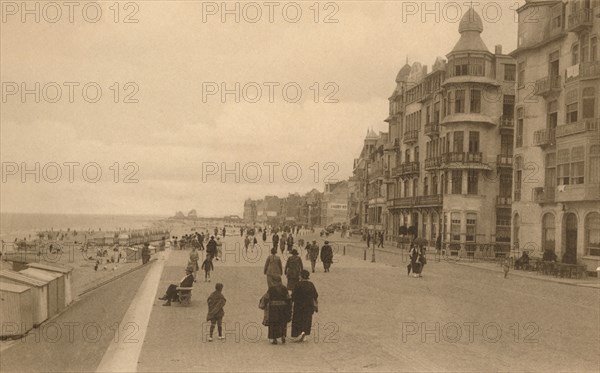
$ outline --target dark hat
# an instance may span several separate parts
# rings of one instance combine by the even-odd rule
[[[301,273],[301,278],[304,279],[309,279],[310,275],[310,272],[307,270],[302,270]]]
[[[295,249],[294,249],[291,251],[292,255],[299,255],[299,252]]]
[[[325,241],[324,244],[329,244],[329,241]]]
[[[187,272],[194,272],[194,267],[190,265],[191,266],[187,266],[185,270]]]

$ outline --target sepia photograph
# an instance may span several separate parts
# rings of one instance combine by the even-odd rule
[[[113,0],[0,0],[0,242],[0,372],[257,372],[564,372],[599,373],[600,365],[600,0],[297,0],[293,1]]]

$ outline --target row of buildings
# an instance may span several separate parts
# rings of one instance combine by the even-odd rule
[[[277,196],[266,196],[260,200],[247,199],[244,204],[244,221],[251,224],[279,226],[284,225],[300,225],[322,227],[337,223],[346,223],[348,215],[348,180],[334,183],[326,183],[323,193],[315,189],[303,195],[296,193],[281,198]]]
[[[600,55],[598,48],[600,33],[600,0],[529,0],[517,10],[519,17],[517,49],[506,55],[498,45],[491,52],[481,38],[484,23],[472,8],[464,15],[459,25],[460,37],[452,50],[433,64],[431,71],[419,63],[403,66],[395,78],[396,87],[389,99],[388,132],[368,131],[361,153],[354,161],[353,175],[348,182],[348,220],[353,226],[385,233],[388,239],[396,239],[404,227],[411,227],[432,245],[439,239],[446,244],[458,243],[469,250],[484,243],[539,255],[546,249],[552,250],[566,262],[587,264],[589,269],[600,266]],[[529,22],[533,14],[537,22]]]

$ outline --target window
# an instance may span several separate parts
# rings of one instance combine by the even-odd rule
[[[583,63],[587,61],[588,61],[589,45],[589,34],[585,34],[581,36],[581,62]]]
[[[431,108],[432,107],[428,106],[426,108],[426,122],[424,123],[428,124],[431,123]]]
[[[404,197],[409,197],[409,181],[407,180],[403,182],[404,188]]]
[[[558,124],[558,103],[556,100],[549,103],[548,102],[547,111],[547,128],[552,129],[556,128]]]
[[[517,156],[516,158],[515,156],[515,170],[514,181],[515,179],[514,188],[514,196],[513,200],[515,201],[519,201],[521,200],[522,178],[522,172],[523,164],[521,156]]]
[[[452,170],[452,194],[462,194],[462,170]]]
[[[470,112],[473,113],[480,113],[481,111],[481,90],[477,89],[471,89],[470,94]]]
[[[433,213],[432,216],[431,232],[430,239],[432,240],[436,240],[437,238],[437,227],[438,217],[437,213]]]
[[[518,87],[520,88],[524,88],[525,86],[525,76],[526,62],[524,61],[518,63]]]
[[[502,134],[501,137],[501,145],[500,154],[505,157],[512,157],[513,153],[513,139],[512,135],[508,134]]]
[[[410,161],[410,151],[411,150],[407,149],[405,151],[405,163],[409,163]]]
[[[443,194],[448,194],[448,180],[449,178],[444,174],[442,174],[441,177],[441,181],[443,188]]]
[[[413,186],[412,192],[412,196],[415,197],[418,195],[418,178],[417,180],[416,178],[412,180]]]
[[[566,122],[569,123],[573,123],[577,122],[578,116],[578,104],[576,103],[571,103],[573,104],[568,104],[566,107]]]
[[[453,152],[457,153],[461,153],[465,150],[463,150],[464,135],[463,131],[455,131],[453,134]]]
[[[597,61],[598,61],[598,38],[596,37],[592,37],[590,43],[590,61],[594,62]]]
[[[520,216],[516,213],[513,219],[513,231],[514,247],[519,247],[520,237]]]
[[[562,16],[560,15],[556,15],[558,16],[553,17],[551,21],[551,29],[555,30],[557,29],[561,29],[562,23]]]
[[[589,183],[596,184],[600,183],[600,145],[590,145],[589,166]]]
[[[572,47],[572,65],[576,65],[579,64],[579,46],[578,44],[574,44]]]
[[[484,60],[481,58],[471,58],[469,62],[469,75],[474,76],[484,76]]]
[[[499,178],[499,196],[502,197],[506,197],[510,198],[512,194],[512,173],[504,171],[500,173]]]
[[[545,159],[545,187],[547,193],[554,193],[555,188],[557,184],[556,183],[557,178],[556,175],[556,153],[547,153]]]
[[[440,115],[440,102],[436,102],[434,105],[434,112],[433,119],[434,123],[439,123]]]
[[[570,177],[570,153],[569,149],[563,149],[558,151],[557,156],[557,185],[569,185]]]
[[[461,223],[461,217],[460,213],[456,212],[452,212],[451,215],[451,240],[454,241],[460,241]]]
[[[475,242],[476,236],[476,220],[477,218],[475,213],[467,213],[466,218],[466,242]]]
[[[517,111],[516,135],[516,139],[515,146],[518,147],[522,147],[523,145],[523,135],[524,113],[524,109],[520,107]]]
[[[504,64],[504,81],[507,81],[514,82],[516,77],[516,66],[513,64]]]
[[[419,162],[419,148],[417,145],[414,149],[414,162]]]
[[[470,131],[469,134],[469,153],[479,153],[479,132],[477,131]]]
[[[455,102],[454,113],[464,113],[465,109],[465,90],[456,90],[455,93]]]
[[[478,170],[468,170],[468,188],[467,193],[473,195],[477,195],[478,191]]]
[[[555,251],[555,243],[556,237],[555,219],[554,215],[550,213],[546,213],[543,217],[542,222],[542,250],[548,250]]]
[[[581,146],[572,148],[571,161],[571,185],[581,184],[585,183],[584,182],[584,172],[585,168],[584,163],[584,146]]]
[[[423,183],[424,187],[423,188],[423,195],[425,196],[429,195],[429,186],[428,179],[429,178],[425,177]]]
[[[511,218],[509,209],[496,209],[496,242],[503,242],[510,243],[510,226]]]
[[[437,195],[438,193],[437,180],[437,176],[433,176],[432,179],[432,185],[431,187],[432,191],[432,195]]]
[[[582,118],[585,119],[591,118],[595,118],[595,108],[596,104],[595,95],[595,87],[588,87],[583,89],[582,100]]]
[[[503,119],[512,121],[514,118],[514,114],[515,96],[513,95],[504,95],[503,98]]]
[[[595,256],[600,256],[600,213],[594,212],[587,215],[585,222],[585,237],[586,255]]]
[[[468,58],[456,58],[454,61],[454,74],[455,76],[459,76],[468,75]]]

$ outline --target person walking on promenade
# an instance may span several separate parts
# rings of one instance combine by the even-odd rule
[[[205,239],[205,235],[202,233],[198,233],[197,235],[200,246],[199,250],[203,251],[205,250],[204,243]]]
[[[508,258],[505,257],[503,261],[503,265],[504,277],[506,279],[508,275],[510,268],[510,266]]]
[[[266,294],[261,298],[259,307],[265,309],[265,317],[262,322],[268,326],[268,339],[272,340],[272,344],[278,344],[277,339],[281,337],[281,342],[285,343],[287,332],[287,325],[291,319],[291,299],[287,289],[282,283],[280,275],[273,278],[273,286],[270,286]]]
[[[419,250],[419,259],[418,259],[420,266],[419,264],[419,268],[418,277],[422,277],[422,272],[424,268],[424,267],[427,263],[426,254],[426,248],[425,246],[421,246]]]
[[[367,232],[366,237],[367,248],[371,248],[370,247],[371,236],[369,232]]]
[[[150,253],[149,243],[147,242],[145,242],[142,249],[141,253],[142,259],[142,264],[146,264],[149,262],[151,254]]]
[[[247,254],[249,245],[250,245],[250,237],[248,236],[246,236],[244,240],[245,253]]]
[[[277,250],[279,245],[279,237],[277,233],[274,233],[272,237],[273,248]]]
[[[267,233],[265,228],[262,233],[262,239],[263,243],[265,243],[267,238]]]
[[[295,248],[291,252],[292,256],[288,258],[285,267],[284,272],[287,278],[287,290],[293,291],[295,286],[299,282],[301,273],[303,269],[303,264],[298,252]]]
[[[379,232],[378,239],[379,237],[379,243],[378,247],[383,248],[384,246],[384,236],[383,232]]]
[[[211,257],[211,259],[215,257],[217,254],[217,244],[214,238],[214,236],[211,236],[209,241],[207,244],[207,257]]]
[[[319,248],[316,242],[316,240],[313,240],[312,244],[308,247],[308,259],[310,260],[312,272],[314,273],[315,271],[316,262],[319,257]]]
[[[199,257],[197,249],[193,247],[189,255],[189,261],[188,265],[192,267],[193,268],[193,272],[194,282],[198,281],[197,280],[197,273],[200,267],[198,261],[199,261]]]
[[[253,253],[255,247],[258,243],[258,241],[256,237],[254,236],[253,235],[253,240],[251,249]]]
[[[201,268],[204,272],[205,274],[205,282],[210,282],[210,272],[214,270],[214,266],[212,262],[212,256],[207,256],[207,257],[203,262]]]
[[[306,270],[302,270],[300,282],[295,287],[292,293],[293,311],[291,333],[292,338],[296,338],[299,337],[298,342],[303,342],[305,335],[310,335],[311,331],[313,313],[318,311],[317,303],[318,295],[317,291],[313,283],[309,279],[310,273]]]
[[[287,249],[288,253],[292,253],[291,252],[293,248],[294,243],[294,239],[291,233],[288,235],[287,242]]]
[[[171,306],[171,301],[177,301],[178,297],[177,290],[178,287],[192,287],[194,282],[193,271],[193,267],[189,266],[185,270],[187,275],[180,281],[179,285],[173,284],[169,285],[163,297],[160,297],[159,300],[164,300],[167,302],[162,305],[164,306]]]
[[[283,273],[283,269],[281,259],[276,255],[278,250],[274,247],[271,251],[271,255],[267,257],[264,267],[264,273],[267,277],[267,281],[268,287],[274,286],[276,283],[276,278],[280,278]]]
[[[330,245],[329,246],[329,241],[325,241],[320,254],[321,260],[323,263],[325,273],[330,271],[330,267],[333,262],[333,251]]]
[[[221,242],[220,237],[217,237],[216,244],[217,252],[216,256],[216,260],[220,260],[221,257],[222,259],[222,247],[223,243]]]
[[[223,285],[222,283],[217,283],[215,286],[215,291],[207,298],[208,310],[206,320],[211,322],[210,330],[210,334],[208,340],[210,343],[213,339],[213,335],[216,323],[218,330],[218,339],[224,339],[222,332],[222,322],[224,315],[224,307],[226,303],[226,300],[222,293]]]
[[[222,230],[222,235],[224,239],[226,236],[226,229],[225,226]]]
[[[282,235],[280,242],[280,250],[282,255],[283,255],[285,248],[285,246],[287,242],[287,234],[285,231]]]

